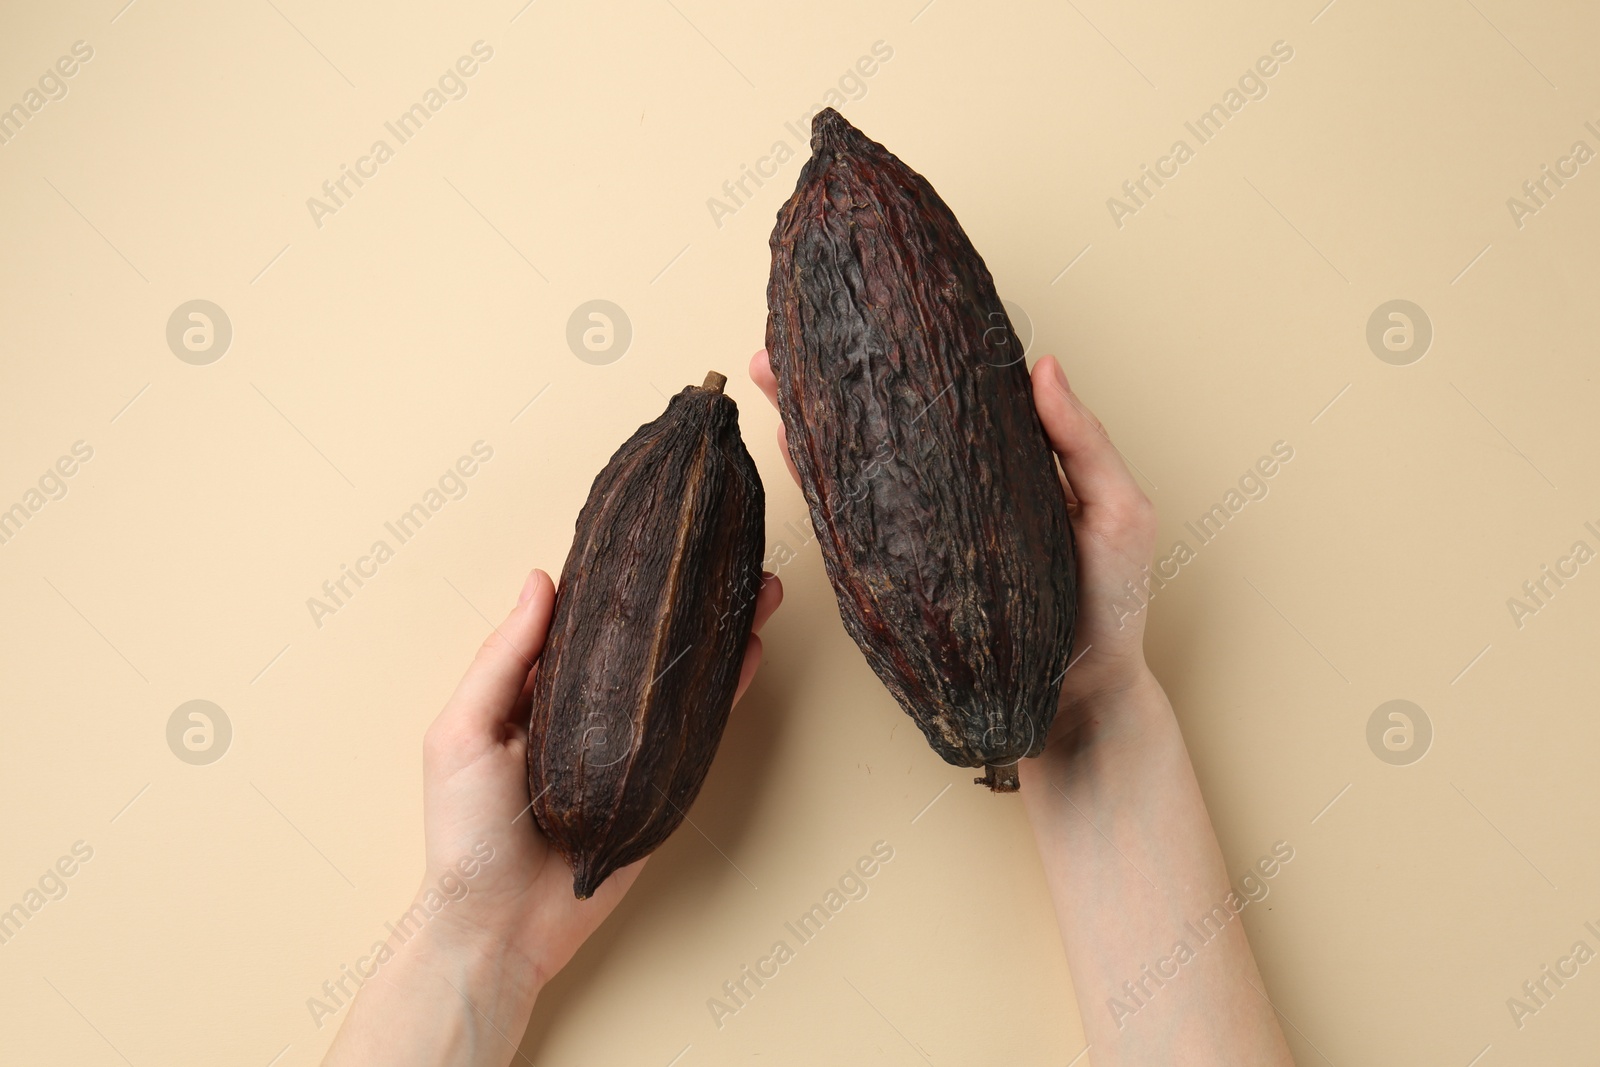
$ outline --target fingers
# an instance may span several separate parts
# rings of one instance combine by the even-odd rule
[[[777,382],[771,366],[768,351],[762,348],[753,356],[748,370],[753,381],[773,405],[777,407]],[[790,454],[785,426],[780,422],[777,432],[778,446],[792,477],[798,485],[800,481],[798,471]]]
[[[776,575],[764,573],[762,586],[757,595],[752,632],[747,643],[736,688],[735,703],[741,698],[751,683],[762,659],[763,645],[757,633],[780,606],[783,595],[782,584]]]
[[[772,404],[777,406],[777,382],[771,367],[768,351],[764,347],[752,357],[749,369],[750,376]]]
[[[529,695],[533,665],[542,650],[553,611],[555,588],[549,576],[537,568],[528,578],[517,606],[484,642],[435,725],[453,736],[483,736],[499,738],[511,714],[522,707]],[[756,597],[753,630],[758,631],[780,606],[783,595],[782,583],[775,575],[765,574]],[[760,642],[753,632],[741,668],[738,695],[748,686],[762,655]]]
[[[734,700],[735,704],[740,700],[751,683],[759,666],[762,656],[763,646],[760,637],[753,633],[749,638],[742,663]]]
[[[493,736],[497,737],[518,701],[546,638],[553,609],[555,589],[549,576],[537,568],[528,578],[518,604],[485,641],[440,716],[439,724],[453,734]]]
[[[777,431],[777,441],[787,467],[796,484],[801,483],[797,468],[792,458],[789,448],[786,427],[780,422]]]
[[[1146,498],[1099,421],[1073,393],[1055,357],[1047,356],[1038,361],[1032,372],[1033,394],[1036,408],[1052,448],[1059,456],[1073,494],[1085,507],[1126,505],[1144,502]]]
[[[782,583],[776,575],[764,572],[762,585],[757,594],[753,626],[753,631],[758,632],[781,604],[783,596]]]

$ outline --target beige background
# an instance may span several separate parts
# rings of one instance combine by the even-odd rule
[[[4,1063],[313,1065],[334,1030],[314,1026],[305,1001],[367,949],[408,900],[420,871],[419,735],[532,564],[558,570],[589,482],[619,441],[710,367],[727,372],[769,494],[769,541],[797,548],[761,675],[734,719],[692,818],[538,1007],[519,1061],[551,1064],[1069,1063],[1085,1046],[1068,975],[1020,804],[984,794],[931,753],[843,635],[807,525],[772,439],[777,420],[743,373],[764,332],[768,232],[804,152],[718,227],[706,201],[766,154],[878,40],[893,50],[844,113],[931,178],[1033,326],[1033,352],[1057,351],[1161,507],[1163,551],[1279,439],[1295,457],[1153,603],[1149,653],[1179,712],[1232,871],[1288,841],[1296,855],[1243,917],[1300,1064],[1569,1064],[1594,1046],[1600,967],[1587,967],[1519,1030],[1505,1002],[1600,922],[1594,655],[1600,568],[1589,564],[1519,630],[1506,602],[1600,522],[1593,296],[1600,164],[1589,164],[1519,229],[1505,201],[1600,123],[1593,8],[1503,0],[1120,5],[833,2],[776,9],[688,0],[581,5],[541,1],[331,8],[298,0],[108,0],[8,8],[0,38],[0,105],[10,106],[80,39],[94,55],[0,152],[1,507],[10,507],[80,439],[94,455],[0,552],[2,908],[81,839],[94,855],[0,952]],[[705,1004],[880,839],[896,858],[720,1030]],[[1280,39],[1295,51],[1267,87],[1119,230],[1105,204]],[[345,607],[316,627],[305,604],[479,439],[494,457]],[[494,57],[320,229],[305,205],[479,39]],[[179,361],[164,340],[173,309],[197,297],[223,307],[235,333],[225,357],[205,367]],[[1411,366],[1382,363],[1364,340],[1368,315],[1394,297],[1421,305],[1436,336]],[[192,698],[221,705],[235,733],[222,760],[193,767],[167,748],[167,718]],[[1367,747],[1368,716],[1397,697],[1421,706],[1435,735],[1424,760],[1395,767]],[[620,361],[587,364],[564,341],[573,309],[601,297],[626,309],[634,339]]]

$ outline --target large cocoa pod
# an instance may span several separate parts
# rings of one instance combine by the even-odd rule
[[[528,771],[533,818],[573,871],[575,897],[587,898],[612,872],[649,854],[679,826],[709,771],[733,701],[762,576],[765,492],[740,435],[736,404],[722,393],[725,377],[712,372],[703,387],[688,387],[671,399],[664,414],[636,431],[596,478],[576,523],[575,537],[558,586],[550,631],[534,680],[528,750]]]
[[[1072,534],[1055,462],[1034,407],[1027,368],[989,271],[946,204],[925,179],[828,108],[814,117],[809,160],[772,231],[767,345],[788,442],[846,628],[875,671],[942,758],[955,765],[986,768],[980,782],[999,792],[1017,789],[1016,762],[1043,750],[1071,650],[1076,584]]]

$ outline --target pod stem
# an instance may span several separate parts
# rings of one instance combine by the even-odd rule
[[[985,765],[985,773],[984,777],[974,779],[975,784],[987,785],[993,793],[1009,793],[1019,791],[1020,783],[1017,772],[1017,763],[1006,765]]]
[[[727,380],[726,376],[716,371],[709,371],[701,388],[707,390],[717,393],[722,393]]]

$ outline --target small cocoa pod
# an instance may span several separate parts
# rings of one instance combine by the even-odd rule
[[[828,108],[813,119],[810,157],[772,232],[767,345],[788,440],[844,624],[880,678],[946,762],[987,769],[978,781],[999,792],[1017,789],[1016,762],[1043,750],[1069,659],[1076,608],[1073,538],[1055,462],[1034,407],[1028,370],[989,271],[947,206],[925,179]]]
[[[573,871],[575,897],[587,898],[612,872],[651,853],[680,825],[707,775],[733,701],[762,576],[765,492],[740,435],[736,404],[721,391],[726,379],[713,371],[702,387],[688,387],[670,400],[664,415],[638,429],[598,475],[577,520],[574,540],[561,575],[550,630],[533,682],[527,770],[534,821]]]

